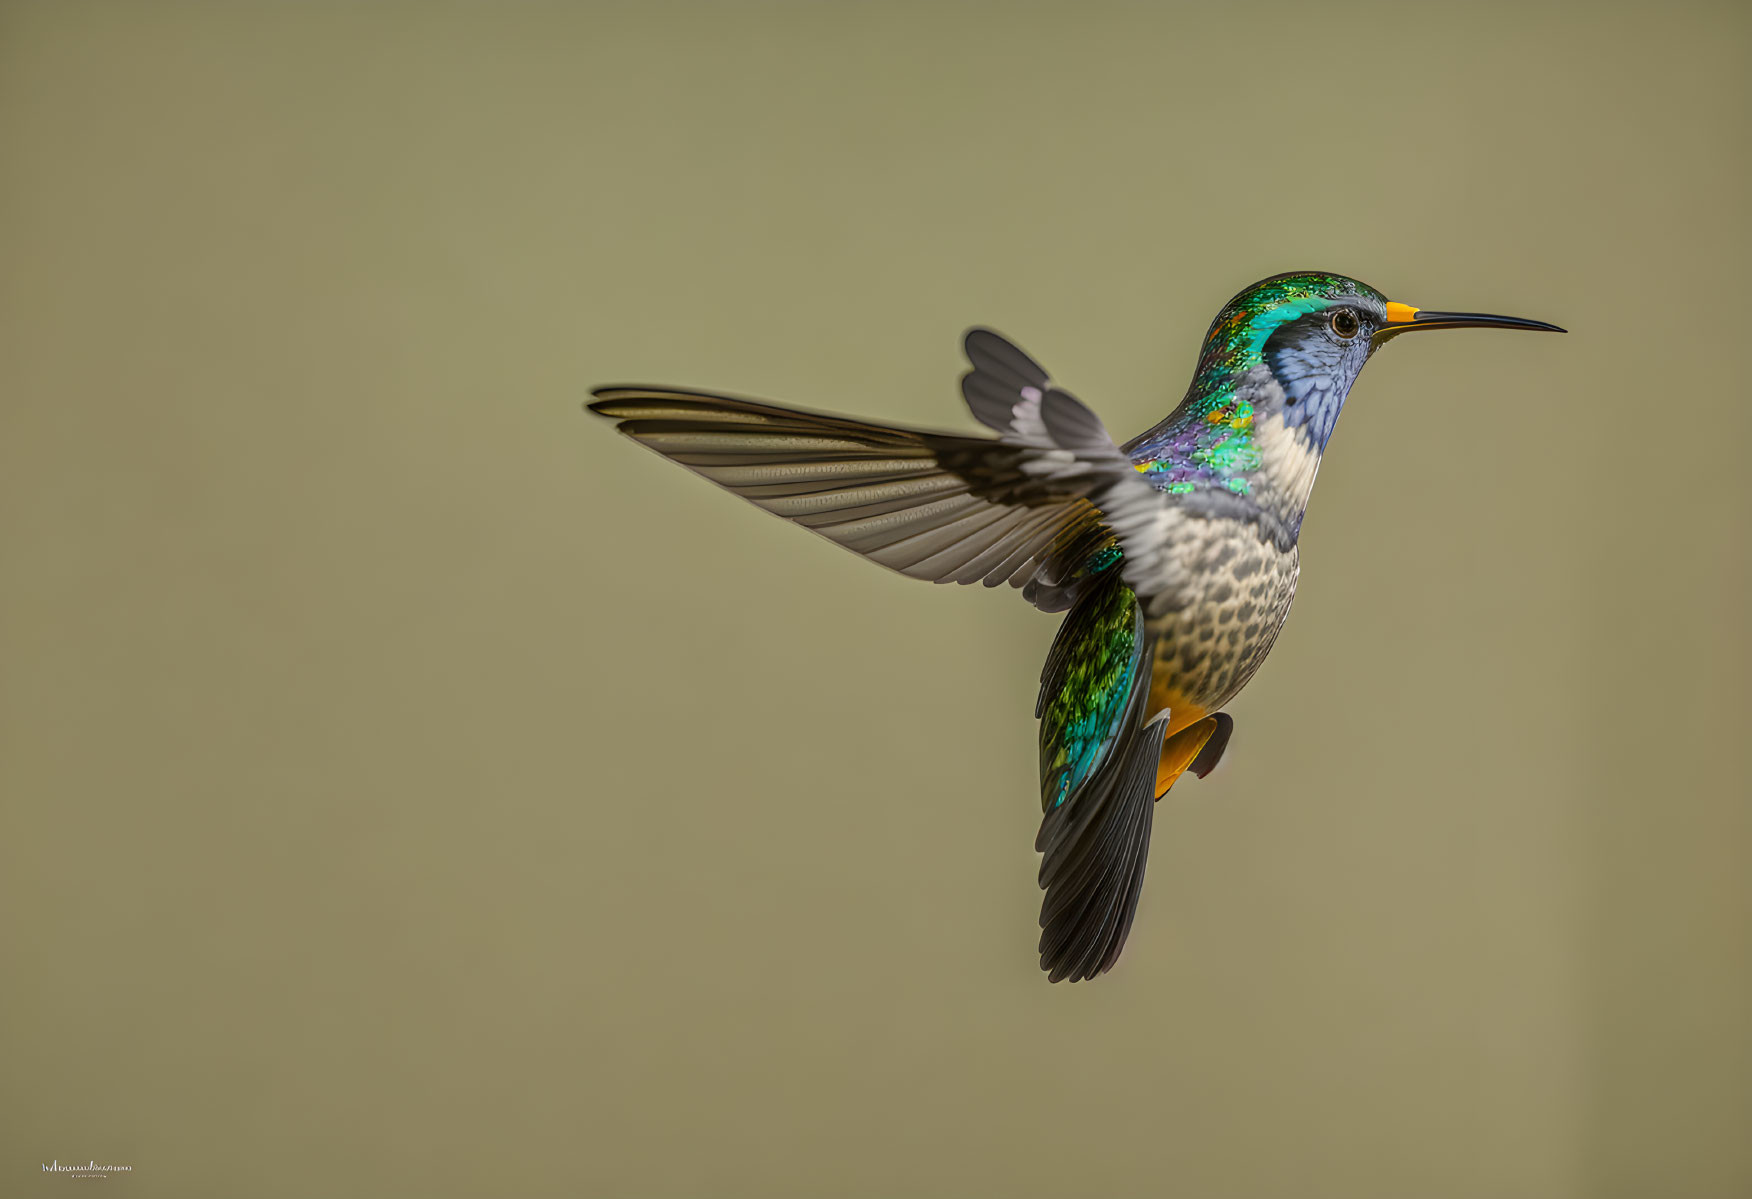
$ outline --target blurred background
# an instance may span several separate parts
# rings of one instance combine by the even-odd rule
[[[50,1161],[132,1165],[105,1188],[141,1196],[560,1195],[695,1196],[1719,1197],[1752,1195],[1752,842],[1746,786],[1752,500],[1743,341],[1752,20],[1743,4],[1525,5],[70,4],[0,6],[0,394],[0,907],[9,996],[0,1030],[0,1193],[54,1193]],[[1256,277],[1303,267],[1351,273],[1416,306],[1508,312],[1568,325],[1565,339],[1470,333],[1397,343],[1366,371],[1332,447],[1304,536],[1302,596],[1270,662],[1240,700],[1226,766],[1159,807],[1148,884],[1124,961],[1097,983],[1050,987],[1036,969],[1034,685],[1055,624],[1010,594],[919,585],[864,564],[643,453],[579,410],[590,386],[627,380],[695,385],[903,422],[971,431],[956,390],[961,330],[985,322],[1011,335],[1127,437],[1178,401],[1214,310]]]

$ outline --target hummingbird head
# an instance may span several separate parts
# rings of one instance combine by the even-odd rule
[[[1324,272],[1295,272],[1260,280],[1224,304],[1205,339],[1187,396],[1164,422],[1124,445],[1134,466],[1164,492],[1190,493],[1211,487],[1246,496],[1262,484],[1292,511],[1305,505],[1321,457],[1352,385],[1377,347],[1411,330],[1455,330],[1477,326],[1561,332],[1556,324],[1468,312],[1432,312],[1393,302],[1364,282]]]
[[[1381,292],[1352,278],[1322,272],[1295,272],[1270,277],[1241,291],[1221,309],[1205,337],[1192,385],[1174,414],[1126,446],[1135,465],[1165,491],[1189,492],[1209,483],[1246,496],[1259,476],[1285,475],[1278,486],[1303,496],[1351,387],[1373,351],[1398,334],[1418,329],[1494,327],[1563,331],[1544,322],[1482,314],[1428,311],[1388,300]]]
[[[1381,292],[1355,279],[1321,272],[1299,272],[1275,276],[1248,287],[1226,304],[1207,333],[1194,386],[1195,395],[1209,386],[1220,392],[1227,385],[1242,386],[1251,372],[1263,367],[1281,388],[1281,399],[1267,387],[1260,397],[1272,412],[1256,413],[1256,417],[1276,415],[1314,450],[1324,450],[1349,391],[1371,354],[1389,339],[1415,329],[1494,327],[1563,331],[1543,322],[1483,314],[1428,311],[1388,300]]]

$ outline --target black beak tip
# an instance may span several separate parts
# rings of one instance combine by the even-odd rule
[[[1480,313],[1418,310],[1409,324],[1408,328],[1502,328],[1563,333],[1568,331],[1552,323],[1523,318]]]

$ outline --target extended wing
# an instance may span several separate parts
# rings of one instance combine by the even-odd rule
[[[658,387],[629,386],[598,389],[592,411],[618,420],[621,432],[743,498],[901,574],[937,582],[1011,584],[1043,610],[1061,611],[1073,603],[1093,573],[1123,554],[1126,579],[1161,574],[1162,524],[1169,516],[1162,496],[1141,479],[1090,410],[1050,382],[1038,364],[993,332],[976,329],[965,340],[972,369],[962,382],[973,415],[1002,435],[993,440],[889,426],[714,394]]]

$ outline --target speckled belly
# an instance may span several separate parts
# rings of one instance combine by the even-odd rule
[[[1155,640],[1150,715],[1170,708],[1169,736],[1227,704],[1251,678],[1267,656],[1289,612],[1299,572],[1299,551],[1293,547],[1286,552],[1259,538],[1253,528],[1212,521],[1213,528],[1187,564],[1190,582],[1184,590],[1182,606],[1148,619],[1148,630]]]

